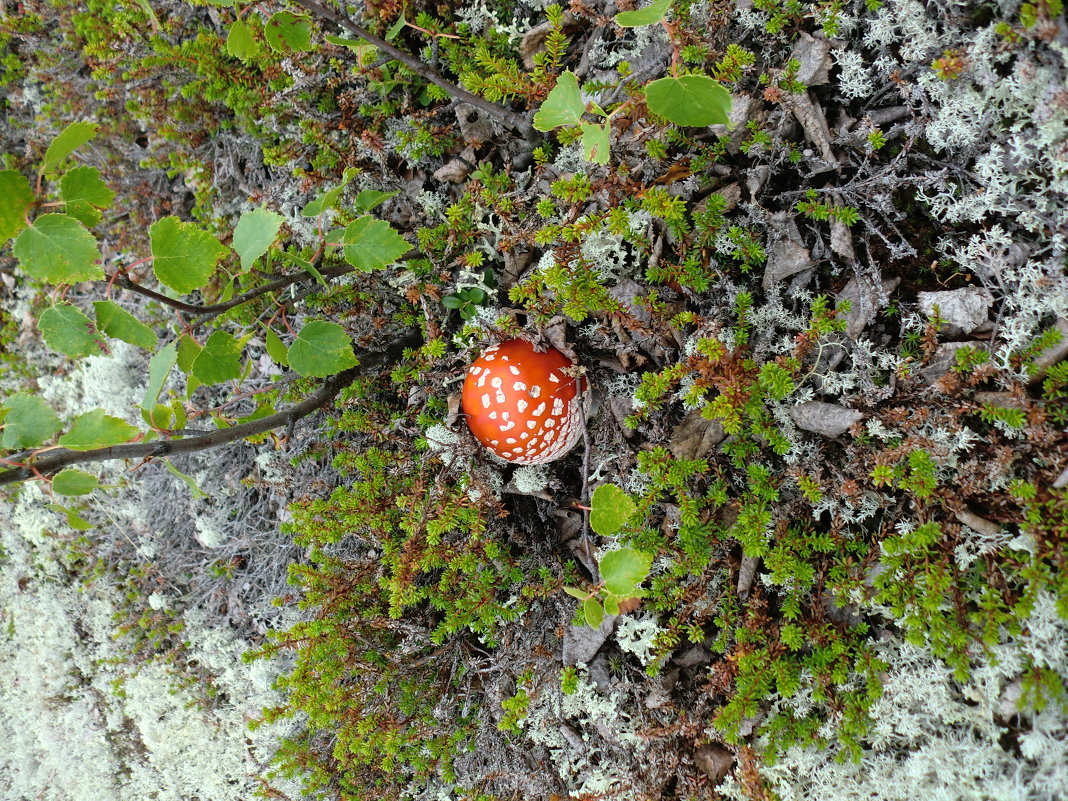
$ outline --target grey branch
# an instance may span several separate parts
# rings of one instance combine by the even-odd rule
[[[418,328],[412,328],[391,342],[385,350],[361,355],[359,365],[327,378],[317,391],[304,400],[278,413],[256,420],[192,437],[113,446],[86,451],[59,449],[46,451],[29,465],[13,469],[0,473],[0,486],[31,479],[38,475],[49,476],[71,465],[118,459],[148,459],[195,452],[219,446],[285,426],[290,427],[332,400],[341,390],[350,384],[361,374],[399,361],[405,349],[417,347],[422,343],[422,334]]]

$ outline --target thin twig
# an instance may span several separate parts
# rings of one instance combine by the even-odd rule
[[[416,57],[383,40],[331,9],[313,0],[294,0],[295,4],[324,19],[331,21],[378,48],[406,66],[420,76],[441,88],[457,100],[472,105],[488,114],[507,126],[521,133],[526,138],[530,137],[532,130],[531,123],[525,116],[518,114],[499,104],[488,101],[448,80],[440,75]]]
[[[0,473],[0,487],[35,477],[51,475],[71,465],[119,459],[148,459],[200,451],[260,434],[284,425],[290,426],[330,401],[361,374],[399,360],[405,349],[418,346],[422,341],[421,331],[413,327],[396,339],[384,350],[360,356],[359,365],[327,378],[319,390],[304,400],[281,412],[256,420],[193,437],[114,446],[86,451],[59,449],[48,450],[31,464]]]

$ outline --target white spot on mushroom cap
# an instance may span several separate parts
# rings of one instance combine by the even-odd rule
[[[512,386],[513,390],[519,392],[526,391],[527,387],[526,383],[519,381],[515,381]]]
[[[483,394],[481,397],[481,402],[482,400],[483,407],[488,409],[490,406],[490,398],[488,394]]]
[[[546,403],[542,402],[533,410],[531,414],[535,417],[540,417],[545,412],[546,408]]]
[[[538,398],[540,395],[542,390],[540,385],[534,385],[530,390],[529,394],[530,394],[532,398]]]
[[[519,399],[517,402],[517,409],[519,413],[524,413],[528,407],[529,404],[524,399]]]

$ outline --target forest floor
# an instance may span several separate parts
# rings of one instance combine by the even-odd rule
[[[0,799],[394,799],[979,799],[1051,801],[1068,797],[1068,31],[1061,0],[702,0],[653,5],[649,25],[615,17],[634,3],[362,3],[0,2],[0,170],[34,176],[54,137],[74,121],[99,125],[70,161],[97,169],[116,198],[92,226],[104,265],[149,284],[147,229],[167,214],[194,222],[236,249],[235,223],[258,208],[281,216],[269,261],[198,287],[197,302],[212,303],[292,265],[325,271],[216,322],[241,340],[241,378],[212,386],[175,372],[155,389],[184,419],[226,427],[299,401],[315,390],[278,352],[312,318],[341,324],[368,368],[330,403],[287,429],[181,458],[86,465],[102,488],[67,498],[46,480],[5,488],[0,513],[0,778]],[[139,428],[152,350],[113,341],[108,353],[74,360],[45,346],[37,321],[59,299],[90,310],[103,282],[54,289],[27,275],[10,244],[0,247],[0,401],[29,392],[67,419],[98,408]],[[582,367],[594,393],[584,438],[556,462],[518,467],[491,456],[466,430],[458,399],[467,368],[485,347],[517,336],[560,349]],[[390,225],[413,250],[387,266],[353,271],[323,246],[366,210]],[[730,124],[682,125],[699,92],[662,117],[651,112],[653,82],[686,73],[712,76],[731,93]],[[641,597],[591,627],[569,588],[608,601],[599,571],[609,553],[647,554]],[[148,324],[161,348],[192,328],[165,303],[117,289],[111,297]],[[577,78],[586,115],[553,126],[534,116],[569,72]],[[628,499],[618,525],[589,527],[590,495],[612,484]],[[337,23],[338,13],[421,61],[407,67]],[[414,329],[421,345],[385,367],[366,357]],[[482,98],[461,103],[437,77]]]

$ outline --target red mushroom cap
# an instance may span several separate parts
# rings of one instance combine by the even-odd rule
[[[462,407],[469,429],[483,445],[508,462],[527,465],[540,464],[560,458],[570,450],[582,436],[588,397],[588,382],[569,374],[574,362],[554,347],[539,353],[527,340],[513,339],[487,349],[468,369],[462,392]]]

